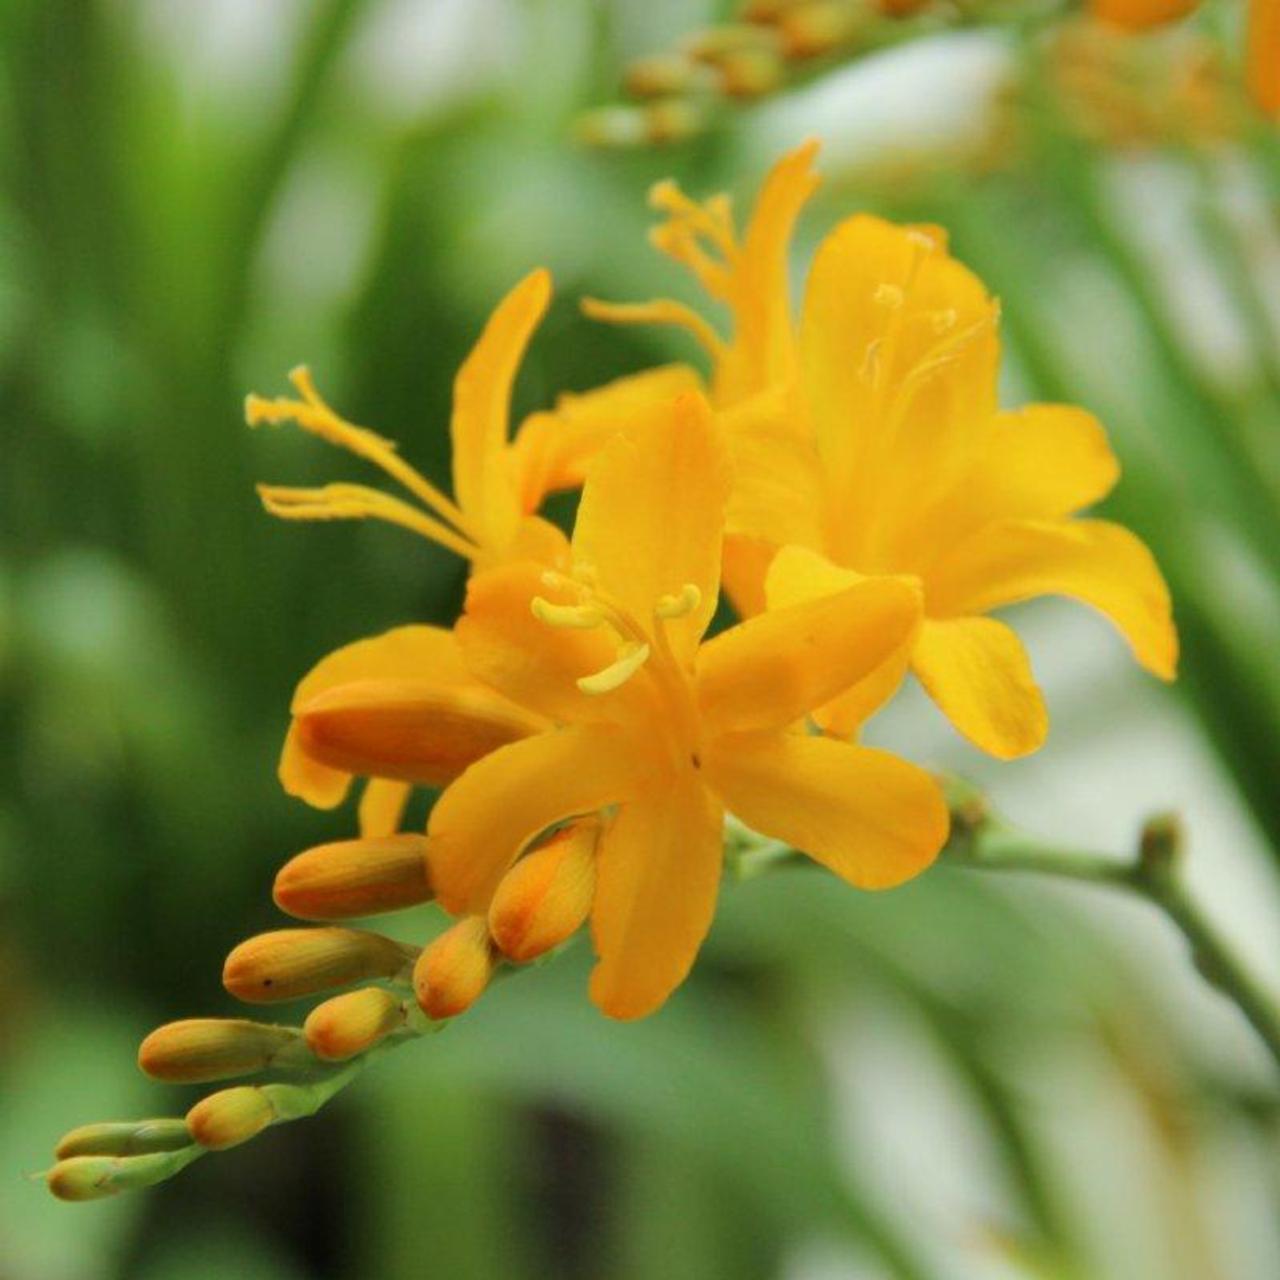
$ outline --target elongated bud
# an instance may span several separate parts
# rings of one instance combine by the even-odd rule
[[[322,845],[295,856],[277,875],[273,892],[276,904],[286,913],[305,920],[335,920],[390,912],[431,900],[432,892],[427,875],[426,852],[428,845],[425,835],[401,834],[373,839],[356,839]]]
[[[414,960],[415,949],[373,932],[332,927],[334,928],[288,929],[261,934],[239,945],[230,953],[224,966],[223,983],[229,992],[248,1003],[266,1003],[288,1000],[374,979],[396,977]]]
[[[248,1141],[273,1123],[277,1116],[264,1089],[253,1086],[236,1086],[210,1095],[199,1102],[187,1113],[186,1124],[192,1140],[208,1150],[223,1150]]]
[[[131,1122],[110,1122],[85,1125],[70,1131],[60,1139],[55,1150],[56,1159],[62,1161],[79,1156],[102,1155],[118,1157],[174,1151],[189,1145],[191,1140],[184,1121],[175,1117]]]
[[[47,1186],[54,1196],[65,1201],[86,1201],[106,1198],[124,1191],[148,1187],[173,1176],[202,1152],[188,1141],[181,1150],[123,1157],[104,1155],[79,1155],[61,1160],[45,1175]]]
[[[316,1056],[333,1061],[340,1061],[362,1053],[404,1024],[404,1010],[401,1000],[386,990],[372,987],[333,997],[315,1008],[307,1018],[304,1027],[307,1043]]]
[[[210,1082],[260,1071],[278,1060],[282,1053],[304,1047],[301,1033],[295,1028],[262,1024],[244,1019],[185,1019],[165,1025],[149,1034],[139,1048],[138,1063],[143,1072],[155,1079],[178,1083]]]
[[[874,9],[856,0],[812,0],[812,3],[799,4],[788,10],[778,20],[779,31],[787,56],[799,59],[815,57],[831,52],[852,41],[858,33],[874,16]]]
[[[419,956],[413,975],[415,994],[422,1011],[434,1019],[450,1018],[464,1012],[484,992],[493,971],[494,955],[484,916],[471,916],[459,921],[432,941]]]
[[[599,825],[593,818],[566,827],[547,844],[522,858],[502,880],[489,907],[488,924],[493,941],[508,958],[519,963],[530,961],[565,941],[584,923],[590,910],[595,886],[595,854]]]

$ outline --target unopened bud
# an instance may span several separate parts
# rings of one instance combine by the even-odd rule
[[[227,956],[222,979],[228,991],[248,1003],[267,1003],[288,1000],[346,986],[356,982],[397,977],[413,960],[416,950],[377,933],[351,929],[322,927],[309,929],[288,929],[261,934],[239,945]]]
[[[875,15],[873,7],[858,0],[813,0],[813,2],[793,6],[778,18],[778,26],[786,55],[798,59],[820,56],[831,52],[852,41],[861,28]]]
[[[178,1083],[208,1082],[240,1076],[264,1069],[276,1061],[283,1052],[302,1048],[302,1036],[296,1028],[262,1024],[244,1019],[203,1018],[183,1020],[164,1025],[148,1035],[139,1048],[138,1063],[143,1072],[155,1079]]]
[[[488,917],[489,932],[497,946],[509,959],[522,963],[532,960],[565,941],[584,923],[590,910],[595,888],[595,854],[599,825],[594,819],[577,822],[561,831],[545,845],[522,858],[503,878],[492,900]]]
[[[365,1051],[404,1024],[404,1009],[399,998],[382,988],[370,987],[331,998],[315,1008],[307,1018],[304,1027],[307,1042],[316,1056],[333,1061],[345,1060]]]
[[[212,1150],[223,1150],[248,1141],[274,1122],[276,1115],[270,1101],[262,1088],[251,1086],[236,1086],[210,1095],[199,1102],[186,1114],[186,1125],[193,1140],[203,1147]]]
[[[774,50],[744,49],[719,57],[715,64],[721,78],[721,91],[730,97],[748,99],[762,96],[775,91],[783,84],[784,68],[778,53]]]
[[[60,1139],[55,1150],[55,1157],[61,1161],[79,1156],[102,1155],[117,1157],[173,1151],[188,1146],[191,1138],[184,1123],[181,1119],[166,1118],[129,1122],[108,1122],[85,1125],[70,1131]]]
[[[426,852],[429,843],[424,835],[400,834],[371,839],[355,839],[322,845],[300,854],[285,865],[276,877],[273,892],[276,905],[289,914],[305,920],[335,920],[390,912],[431,900],[432,892],[427,875]]]
[[[709,75],[705,68],[683,53],[662,53],[635,60],[628,65],[625,75],[626,90],[636,97],[651,98],[691,92],[708,87]]]
[[[413,979],[417,1001],[423,1012],[433,1019],[449,1018],[464,1012],[485,990],[494,968],[494,954],[484,916],[470,916],[459,921],[432,941],[422,952],[414,968]]]
[[[86,1201],[106,1198],[123,1192],[153,1185],[172,1176],[199,1154],[188,1139],[182,1150],[124,1157],[104,1155],[78,1155],[59,1161],[45,1176],[47,1186],[53,1195],[64,1201]]]

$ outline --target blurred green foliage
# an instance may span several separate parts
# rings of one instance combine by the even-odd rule
[[[613,94],[627,60],[692,26],[699,5],[543,0],[478,6],[337,0],[275,6],[14,0],[0,11],[0,422],[0,735],[9,764],[0,780],[0,1260],[3,1280],[289,1280],[294,1277],[757,1276],[828,1274],[916,1278],[998,1274],[1072,1278],[1143,1275],[1126,1261],[1173,1240],[1175,1276],[1252,1278],[1247,1259],[1270,1255],[1225,1247],[1209,1210],[1185,1199],[1207,1151],[1268,1171],[1235,1219],[1247,1233],[1276,1205],[1277,1096],[1248,1062],[1227,1065],[1193,1043],[1201,1022],[1180,1020],[1088,902],[939,870],[899,893],[871,899],[798,872],[732,890],[697,976],[660,1016],[633,1028],[604,1023],[584,1001],[584,954],[504,986],[448,1033],[390,1059],[317,1120],[283,1129],[144,1195],[69,1209],[12,1175],[40,1167],[57,1132],[87,1120],[175,1109],[133,1069],[137,1038],[164,1018],[228,1010],[216,978],[228,947],[275,920],[268,885],[286,855],[347,830],[352,818],[312,813],[281,795],[272,774],[292,685],[313,660],[345,641],[408,620],[447,620],[460,600],[462,568],[432,546],[386,528],[274,526],[256,505],[254,479],[304,483],[349,472],[313,441],[241,426],[244,391],[271,393],[304,357],[335,405],[390,436],[432,477],[444,480],[451,377],[496,297],[535,262],[553,268],[559,293],[517,390],[522,411],[671,354],[660,335],[587,324],[575,298],[652,293],[643,190],[670,173],[694,190],[751,191],[760,169],[733,121],[676,151],[593,155],[567,141],[576,112]],[[1116,160],[1076,137],[1045,97],[1027,107],[1036,142],[1021,162],[982,177],[937,156],[908,182],[835,172],[814,221],[859,204],[948,224],[960,252],[1001,292],[1021,390],[1102,411],[1127,463],[1123,509],[1171,573],[1187,650],[1185,691],[1259,827],[1280,851],[1280,558],[1277,341],[1238,230],[1224,223],[1220,162],[1268,182],[1272,237],[1280,169],[1274,135],[1245,139],[1228,159],[1187,149],[1160,158],[1194,180],[1201,233],[1246,325],[1251,353],[1228,380],[1191,354],[1116,196]],[[936,1207],[887,1155],[842,1069],[848,1040],[896,1046],[921,1072],[880,1082],[929,1117],[944,1080],[967,1124],[984,1184],[964,1233],[941,1235]],[[1081,1075],[1128,1120],[1134,1157],[1098,1156],[1149,1173],[1138,1245],[1105,1236],[1061,1131]],[[931,1137],[918,1126],[901,1139],[927,1167]],[[427,32],[398,53],[396,21]]]

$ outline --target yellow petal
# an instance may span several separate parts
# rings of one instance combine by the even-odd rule
[[[573,534],[574,563],[591,567],[602,590],[621,602],[643,626],[650,626],[656,601],[691,584],[699,590],[699,603],[684,616],[665,623],[673,651],[680,660],[689,661],[717,606],[724,513],[730,484],[726,446],[704,400],[695,394],[679,398],[672,406],[655,407],[648,422],[616,436],[598,456],[589,470]]]
[[[1119,479],[1120,469],[1101,424],[1087,411],[1067,405],[1037,404],[996,416],[989,439],[969,472],[945,498],[902,531],[897,552],[902,563],[927,563],[994,519],[1058,519],[1103,499]]]
[[[923,770],[886,752],[796,732],[724,736],[709,747],[703,762],[709,783],[721,794],[728,809],[759,833],[784,841],[817,860],[860,889],[880,889],[899,885],[929,866],[948,837],[949,813],[937,783]]]
[[[474,677],[502,693],[515,702],[558,721],[625,721],[635,716],[647,695],[644,681],[630,681],[608,694],[589,695],[580,691],[577,681],[609,667],[617,659],[616,640],[606,628],[583,630],[552,627],[533,616],[532,600],[549,595],[540,565],[525,562],[474,575],[468,585],[466,611],[456,628],[459,646]]]
[[[444,682],[471,682],[452,632],[437,627],[409,625],[344,646],[323,658],[298,685],[293,698],[293,710],[334,686],[371,679],[406,678],[428,674]],[[279,766],[279,776],[286,792],[320,808],[331,808],[342,802],[352,775],[309,756],[302,745],[296,725],[290,725]]]
[[[869,579],[855,571],[834,564],[823,556],[803,547],[794,546],[781,549],[771,565],[767,580],[766,593],[771,608],[786,608],[837,593]],[[852,737],[868,718],[894,695],[906,673],[910,657],[910,635],[863,678],[814,712],[813,718],[827,733],[844,738]],[[913,579],[897,579],[919,590]]]
[[[786,155],[774,166],[764,183],[745,234],[729,285],[729,300],[734,316],[734,341],[716,370],[716,403],[728,406],[771,386],[789,383],[795,374],[795,344],[788,270],[791,237],[798,214],[821,181],[811,168],[819,145],[812,139]]]
[[[551,276],[543,269],[524,277],[496,307],[482,334],[456,376],[451,430],[454,490],[457,501],[489,547],[503,547],[514,534],[521,512],[515,477],[507,451],[508,420],[512,385],[531,335],[547,309],[551,294]]]
[[[703,382],[695,370],[683,365],[668,365],[615,380],[583,394],[562,394],[554,411],[533,414],[523,422],[512,444],[524,511],[533,512],[548,493],[582,486],[587,465],[616,432],[647,421],[653,404],[668,404],[681,394],[699,390]]]
[[[686,976],[713,918],[721,868],[723,810],[697,776],[690,773],[659,792],[650,792],[623,805],[599,845],[596,890],[591,920],[593,941],[598,958],[590,983],[591,998],[606,1015],[622,1019],[639,1018],[657,1009]]]
[[[837,558],[871,570],[884,563],[882,546],[924,506],[937,500],[966,472],[982,446],[996,408],[997,308],[978,279],[947,253],[937,239],[918,228],[896,226],[865,214],[843,222],[822,244],[812,267],[805,299],[801,345],[804,382],[819,449],[830,485]]]
[[[765,582],[768,569],[778,549],[772,541],[726,532],[722,555],[722,588],[739,616],[745,618],[764,611],[767,606]]]
[[[555,824],[575,816],[591,813],[626,799],[633,789],[639,743],[612,726],[584,725],[544,733],[493,752],[476,763],[444,792],[434,807],[428,827],[430,846],[428,857],[432,884],[441,903],[453,914],[485,911],[504,874],[530,840]]]
[[[912,667],[929,694],[955,727],[979,748],[1000,759],[1013,759],[1039,749],[1048,734],[1048,717],[1041,693],[1035,682],[1024,647],[1012,629],[992,618],[967,617],[944,620],[925,620],[912,653]]]
[[[545,729],[546,721],[473,680],[463,685],[421,680],[366,680],[326,690],[297,710],[295,721],[300,745],[308,756],[330,767],[350,773],[428,785],[443,785],[456,777],[473,762],[494,749]]]
[[[909,641],[920,615],[920,593],[896,578],[867,579],[839,592],[762,614],[724,632],[703,646],[698,655],[697,684],[699,706],[713,733],[784,727],[860,682]]]
[[[359,827],[362,837],[374,838],[394,835],[399,831],[405,808],[412,790],[412,785],[404,782],[372,777],[367,783],[361,796],[358,812]]]
[[[948,617],[981,614],[993,608],[1049,594],[1065,595],[1097,608],[1121,631],[1141,665],[1162,679],[1172,679],[1176,670],[1178,646],[1168,589],[1150,552],[1137,537],[1119,525],[1100,520],[1018,521],[995,522],[966,540],[930,572],[926,589],[930,617]]]

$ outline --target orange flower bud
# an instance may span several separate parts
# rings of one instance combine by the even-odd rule
[[[682,53],[661,53],[638,59],[628,65],[625,75],[625,84],[628,92],[638,97],[660,97],[692,91],[705,86],[709,76],[706,69]]]
[[[483,916],[472,916],[460,920],[430,943],[422,952],[414,968],[413,981],[418,1004],[429,1017],[440,1020],[465,1012],[485,990],[494,968],[494,956],[486,922]]]
[[[373,839],[356,839],[325,844],[297,855],[279,871],[273,889],[275,903],[288,914],[307,920],[341,919],[390,912],[427,901],[432,897],[426,862],[427,839],[424,835],[401,834]]]
[[[797,59],[815,57],[831,52],[850,42],[874,16],[874,9],[856,0],[813,0],[812,3],[798,4],[778,16],[778,27],[786,56]]]
[[[566,940],[584,923],[590,910],[595,886],[595,852],[600,824],[592,818],[568,826],[542,847],[520,859],[502,880],[489,907],[488,926],[494,942],[509,959],[521,963],[530,961]]]
[[[264,933],[242,943],[228,955],[222,976],[225,988],[240,999],[250,1003],[267,1003],[288,1000],[372,979],[396,977],[413,960],[416,950],[377,933],[352,929],[322,928],[288,929]]]
[[[315,1008],[307,1018],[304,1027],[306,1041],[316,1056],[329,1060],[344,1060],[365,1051],[404,1023],[404,1010],[400,999],[382,988],[370,987],[331,998]]]
[[[1250,0],[1246,41],[1246,84],[1253,99],[1260,109],[1270,115],[1280,114],[1280,0]]]
[[[202,1018],[177,1021],[160,1027],[148,1035],[139,1048],[138,1063],[143,1072],[155,1079],[178,1083],[206,1082],[229,1078],[265,1069],[285,1050],[302,1047],[302,1037],[296,1028],[266,1025],[243,1019]]]
[[[166,1118],[131,1122],[109,1122],[84,1125],[69,1132],[60,1139],[55,1150],[56,1159],[62,1161],[79,1156],[128,1156],[178,1150],[189,1145],[190,1137],[184,1122],[178,1119]]]
[[[1169,23],[1184,17],[1196,7],[1200,0],[1090,0],[1089,9],[1092,16],[1112,26],[1132,31],[1140,30]]]
[[[211,1150],[222,1150],[248,1141],[273,1123],[275,1113],[270,1101],[261,1089],[253,1086],[237,1086],[214,1093],[201,1100],[187,1113],[186,1124],[191,1137],[201,1146]]]

